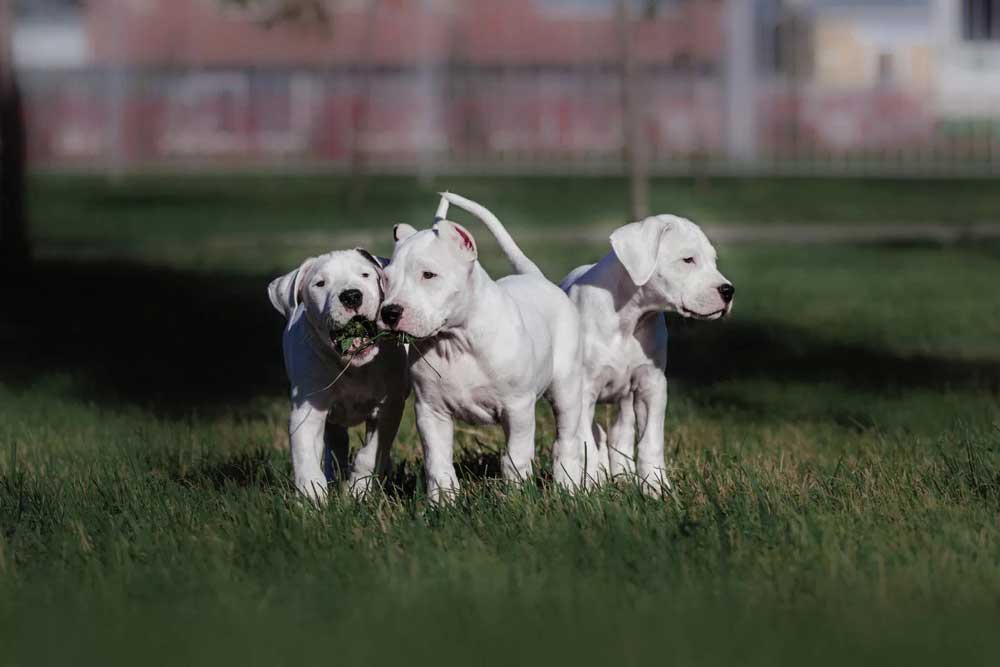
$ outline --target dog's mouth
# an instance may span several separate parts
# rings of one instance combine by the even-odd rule
[[[384,332],[378,330],[375,323],[364,316],[358,315],[339,328],[330,328],[329,335],[332,343],[338,354],[345,358],[351,359],[361,356],[366,356],[374,348],[375,344]]]
[[[447,326],[448,322],[447,317],[440,325],[424,335],[417,335],[402,328],[386,329],[380,329],[379,332],[382,336],[388,336],[396,339],[396,342],[408,344],[424,342],[428,342],[440,335]]]
[[[701,313],[686,308],[682,308],[683,314],[687,317],[700,320],[717,320],[722,318],[729,312],[729,307],[725,307],[708,313]]]

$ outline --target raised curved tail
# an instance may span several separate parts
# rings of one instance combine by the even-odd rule
[[[456,194],[446,192],[441,194],[443,200],[455,205],[478,217],[494,236],[515,272],[519,274],[533,274],[545,277],[543,273],[535,263],[525,255],[496,216],[482,205]]]

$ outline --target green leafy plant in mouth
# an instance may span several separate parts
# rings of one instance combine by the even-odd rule
[[[331,333],[331,338],[338,352],[342,355],[346,355],[351,352],[355,340],[361,339],[361,345],[352,351],[355,355],[376,344],[381,340],[394,341],[399,345],[414,344],[421,339],[404,332],[382,330],[378,330],[374,322],[358,315],[349,321],[343,327]]]

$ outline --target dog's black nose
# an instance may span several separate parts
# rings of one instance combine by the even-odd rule
[[[342,291],[339,295],[339,299],[344,306],[350,309],[357,309],[362,304],[363,296],[361,291],[357,289],[349,289]]]
[[[722,285],[717,288],[720,295],[723,301],[727,303],[731,302],[733,298],[735,293],[735,289],[733,285],[728,283]]]
[[[395,327],[401,318],[403,311],[403,307],[395,304],[390,304],[382,307],[381,312],[381,318],[386,325],[390,327]]]

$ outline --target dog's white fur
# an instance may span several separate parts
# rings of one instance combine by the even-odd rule
[[[343,482],[348,464],[348,427],[365,422],[365,443],[355,458],[347,486],[354,495],[366,493],[375,477],[387,473],[391,446],[398,429],[409,387],[405,350],[394,342],[341,353],[332,340],[332,334],[358,315],[375,322],[381,302],[383,267],[380,261],[361,249],[333,252],[306,260],[299,268],[271,282],[267,290],[273,306],[288,319],[283,338],[285,368],[291,384],[290,444],[296,488],[315,501],[326,498],[328,484],[337,476]],[[363,298],[357,308],[341,302],[340,295],[346,290],[359,290]]]
[[[672,312],[699,319],[718,319],[729,313],[733,303],[724,301],[718,287],[732,284],[718,271],[716,250],[698,226],[686,219],[670,215],[659,215],[618,228],[610,237],[613,250],[596,264],[578,267],[560,283],[580,312],[583,354],[584,398],[583,419],[592,425],[602,467],[610,477],[637,474],[644,491],[657,494],[669,489],[664,450],[664,423],[667,400],[667,330],[662,312]],[[619,414],[608,435],[592,420],[598,403],[618,403]],[[636,430],[639,435],[636,456]]]
[[[411,365],[417,427],[423,443],[429,497],[438,501],[459,488],[453,462],[454,419],[475,423],[502,423],[508,439],[502,464],[503,477],[513,482],[525,481],[531,474],[535,447],[535,402],[544,394],[556,412],[557,436],[553,452],[555,481],[572,489],[587,482],[581,425],[580,326],[578,312],[564,293],[546,278],[519,249],[496,218],[483,207],[457,195],[444,194],[445,200],[478,216],[495,233],[519,273],[494,282],[477,261],[478,253],[472,235],[459,224],[441,218],[433,229],[418,231],[406,224],[395,227],[396,246],[386,273],[387,288],[379,326],[399,330],[421,339],[411,347]],[[398,322],[385,323],[386,313],[390,306],[403,308]]]

